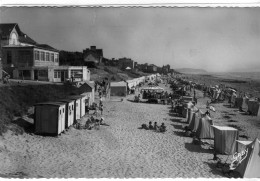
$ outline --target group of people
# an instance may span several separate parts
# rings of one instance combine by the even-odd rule
[[[103,124],[104,119],[102,116],[100,119],[96,119],[92,116],[86,121],[85,125],[85,129],[91,130],[92,128],[99,129],[100,125]]]
[[[156,123],[155,121],[153,126],[151,121],[150,120],[149,125],[143,124],[142,123],[142,127],[140,128],[148,130],[153,130],[157,132],[166,132],[166,127],[164,123],[162,123],[160,127],[159,125],[158,127],[157,122]]]
[[[162,99],[166,99],[172,97],[172,96],[171,92],[169,95],[167,91],[158,92],[154,90],[149,90],[147,91],[145,90],[140,92],[143,93],[143,99],[149,99],[153,98]]]

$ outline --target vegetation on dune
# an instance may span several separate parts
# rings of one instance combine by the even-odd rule
[[[26,86],[14,86],[0,87],[0,135],[7,130],[7,128],[15,116],[21,116],[27,113],[28,108],[39,102],[51,101],[55,101],[62,98],[66,98],[66,96],[79,93],[77,89],[71,86],[51,85],[30,85]]]
[[[147,75],[147,73],[139,72],[140,71],[135,72],[127,71],[122,70],[116,67],[110,66],[99,66],[96,68],[89,68],[91,73],[91,80],[97,81],[101,81],[106,78],[107,78],[112,81],[120,81],[132,79]]]

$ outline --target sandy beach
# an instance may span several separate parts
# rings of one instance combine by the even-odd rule
[[[18,177],[71,178],[176,178],[180,177],[185,178],[212,177],[210,178],[223,177],[222,173],[215,168],[215,162],[211,159],[213,158],[212,149],[207,145],[200,146],[192,144],[192,138],[186,137],[182,128],[184,124],[185,118],[174,117],[170,112],[171,106],[167,105],[140,103],[135,103],[128,100],[133,100],[134,95],[130,95],[123,102],[113,99],[104,101],[104,113],[105,123],[110,126],[101,126],[100,130],[79,130],[72,127],[66,132],[57,137],[45,137],[37,135],[25,133],[22,135],[15,135],[10,131],[4,134],[0,142],[0,162],[4,163],[0,168],[1,176]],[[256,126],[252,127],[253,121],[245,121],[251,117],[247,116],[242,116],[234,110],[226,107],[221,104],[215,104],[217,112],[213,116],[214,124],[221,125],[225,125],[229,124],[228,120],[236,120],[235,124],[243,126],[244,131],[253,139],[255,134],[260,130]],[[137,129],[144,123],[148,124],[149,121],[157,121],[159,125],[163,122],[167,125],[167,132],[163,133],[159,133],[149,130]],[[196,91],[199,98],[197,107],[204,109],[207,98],[202,98],[202,92]],[[83,125],[89,116],[85,116],[81,121]],[[230,119],[222,118],[225,114],[229,115]],[[213,144],[213,140],[206,140],[210,143]],[[224,160],[228,156],[221,156]]]

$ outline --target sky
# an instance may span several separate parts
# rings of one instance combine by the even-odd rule
[[[160,66],[168,64],[174,69],[183,68],[189,68],[202,69],[212,72],[221,72],[260,71],[260,8],[139,8],[56,8],[18,7],[6,8],[0,7],[0,23],[18,23],[21,30],[37,42],[43,44],[47,44],[59,50],[73,51],[77,51],[81,52],[85,49],[93,45],[103,49],[104,58],[117,58],[126,57],[131,58],[139,63],[145,63],[154,64]]]

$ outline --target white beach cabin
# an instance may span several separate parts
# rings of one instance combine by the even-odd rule
[[[35,111],[34,116],[35,116],[34,120],[35,132],[36,134],[51,135],[58,135],[65,130],[65,121],[66,107],[66,103],[58,102],[45,102],[43,103],[39,103],[34,106],[35,107]]]
[[[61,102],[66,103],[66,108],[65,123],[65,127],[66,129],[70,127],[72,124],[73,126],[74,120],[74,107],[75,105],[74,100],[70,99],[61,99],[63,100],[58,100],[58,102]]]
[[[80,113],[81,108],[80,107],[80,101],[82,101],[78,98],[68,97],[68,99],[70,99],[74,101],[74,120],[73,118],[75,124],[75,121],[81,118]]]
[[[69,99],[72,99],[70,98],[77,100],[79,100],[79,108],[80,106],[79,111],[80,109],[79,116],[80,118],[76,117],[79,119],[84,116],[85,114],[85,102],[86,96],[82,95],[73,95],[75,96],[70,96]]]

